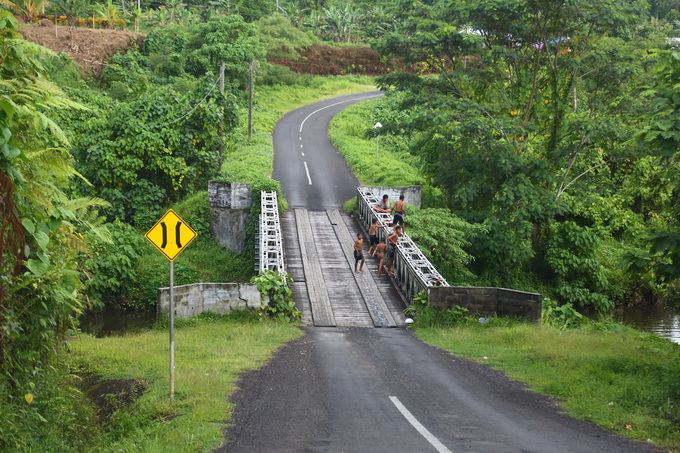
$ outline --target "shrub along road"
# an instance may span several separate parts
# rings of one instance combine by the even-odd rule
[[[655,452],[649,445],[633,442],[605,431],[592,424],[563,415],[553,400],[528,391],[520,384],[510,380],[502,373],[480,364],[453,356],[418,340],[406,329],[332,328],[305,328],[306,335],[289,343],[262,369],[244,375],[234,396],[233,426],[227,431],[227,443],[219,452],[340,452],[539,452]],[[327,139],[326,127],[333,113],[357,100],[349,96],[299,109],[285,117],[274,132],[275,160],[274,176],[280,180],[290,206],[312,209],[338,208],[354,194],[357,179],[341,172],[350,170],[337,161],[339,155]]]

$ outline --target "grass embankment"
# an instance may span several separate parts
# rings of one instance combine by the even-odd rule
[[[379,100],[375,101],[367,101],[348,107],[335,116],[331,122],[329,130],[329,136],[340,153],[344,158],[362,185],[384,185],[388,186],[411,185],[422,185],[425,179],[417,164],[417,158],[409,154],[402,140],[389,135],[382,135],[378,140],[378,156],[376,160],[376,139],[365,136],[381,118],[375,117],[374,109]]]
[[[408,152],[407,144],[402,138],[384,134],[379,137],[376,156],[376,139],[370,135],[374,124],[384,120],[375,115],[375,106],[380,100],[374,100],[349,106],[334,117],[330,124],[329,137],[363,186],[397,186],[422,185],[421,207],[440,207],[440,191],[429,184],[419,166],[418,158]],[[351,211],[355,203],[352,199],[344,208]]]
[[[626,328],[613,332],[589,330],[560,330],[550,327],[525,324],[498,327],[473,324],[469,326],[439,328],[429,327],[416,328],[417,337],[428,343],[446,350],[458,356],[476,360],[503,371],[511,378],[526,383],[534,391],[558,398],[568,414],[577,418],[593,422],[609,430],[636,440],[652,442],[657,447],[679,451],[680,445],[680,346],[665,339]]]
[[[106,424],[107,431],[100,439],[97,452],[191,452],[210,451],[222,444],[225,424],[230,420],[231,405],[228,401],[240,373],[258,368],[265,363],[282,344],[301,335],[301,331],[292,325],[266,320],[262,322],[252,315],[244,317],[243,314],[229,317],[210,316],[177,323],[175,334],[175,397],[173,402],[169,397],[169,342],[167,330],[156,330],[134,335],[99,339],[85,335],[72,339],[73,361],[105,379],[138,379],[146,383],[146,391],[128,410],[115,412]]]
[[[416,333],[420,339],[459,356],[479,361],[505,372],[512,378],[528,384],[532,390],[559,399],[566,412],[577,418],[593,422],[607,429],[637,440],[650,442],[659,447],[680,452],[680,346],[665,339],[626,328],[614,332],[582,329],[562,330],[545,326],[501,322],[500,326],[473,323],[456,327],[416,327]],[[379,159],[375,159],[375,139],[364,137],[365,131],[381,119],[373,116],[374,100],[348,107],[336,116],[331,123],[330,137],[361,182],[366,185],[402,185],[422,183],[423,178],[413,157],[407,153],[403,144],[387,137],[380,137]]]

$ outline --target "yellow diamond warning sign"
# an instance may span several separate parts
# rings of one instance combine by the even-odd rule
[[[170,208],[159,220],[144,236],[169,260],[173,261],[187,246],[198,234]]]

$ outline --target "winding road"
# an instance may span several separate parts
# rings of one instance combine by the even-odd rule
[[[500,372],[478,363],[459,358],[419,341],[411,332],[403,328],[303,327],[305,335],[280,349],[265,367],[242,376],[232,400],[235,406],[232,423],[226,434],[226,443],[218,452],[359,452],[516,453],[525,452],[548,453],[643,453],[656,451],[647,444],[633,442],[605,431],[590,423],[576,420],[563,414],[555,401],[529,391]],[[327,138],[327,125],[332,116],[347,105],[374,97],[380,93],[364,93],[314,104],[291,112],[280,121],[274,132],[275,160],[274,177],[280,181],[290,207],[312,209],[337,209],[355,194],[356,180]]]
[[[329,123],[333,116],[349,105],[362,101],[381,97],[382,93],[377,91],[345,96],[321,102],[292,111],[283,117],[278,123],[273,132],[274,153],[274,166],[273,179],[280,181],[289,209],[304,208],[312,210],[331,209],[342,209],[344,202],[356,196],[356,188],[359,184],[357,179],[332,144],[327,133]]]

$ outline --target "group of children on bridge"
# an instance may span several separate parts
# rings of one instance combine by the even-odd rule
[[[385,194],[380,202],[377,203],[373,210],[382,213],[394,213],[392,224],[395,230],[380,242],[378,235],[378,228],[384,228],[386,225],[378,225],[378,220],[374,218],[369,229],[369,233],[370,247],[368,251],[369,256],[378,258],[378,277],[382,276],[382,270],[386,255],[387,257],[387,273],[393,276],[392,266],[396,253],[396,247],[399,237],[404,235],[404,217],[406,213],[404,203],[404,195],[400,195],[399,199],[390,210],[389,206],[389,196]],[[354,243],[354,259],[355,257],[354,270],[357,273],[362,273],[365,260],[363,253],[363,235],[359,233]]]

